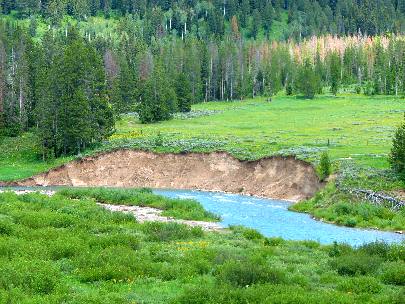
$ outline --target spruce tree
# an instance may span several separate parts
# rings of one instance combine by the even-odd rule
[[[405,117],[404,115],[404,120],[400,126],[398,128],[395,133],[393,140],[393,144],[389,158],[389,161],[391,165],[391,168],[396,171],[400,175],[403,180],[405,180]]]
[[[147,80],[145,84],[140,105],[138,107],[138,114],[142,123],[152,123],[169,119],[173,113],[177,110],[177,105],[176,94],[167,78],[162,62],[157,59],[152,75]]]
[[[297,91],[303,94],[305,98],[313,99],[318,91],[320,86],[320,78],[314,70],[313,66],[307,58],[299,69],[298,77],[295,82],[297,87]]]
[[[320,162],[318,168],[318,173],[321,180],[322,181],[324,181],[331,173],[331,164],[328,153],[326,151],[321,154]]]
[[[177,77],[175,85],[177,98],[178,111],[183,112],[190,112],[191,110],[191,106],[193,99],[193,98],[190,81],[184,73],[179,73]]]
[[[336,96],[339,89],[340,83],[341,72],[339,71],[341,70],[340,63],[340,59],[339,55],[335,52],[331,54],[330,63],[330,80],[331,92]]]

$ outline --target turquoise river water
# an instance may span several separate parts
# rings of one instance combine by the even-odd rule
[[[312,219],[310,215],[289,211],[290,202],[234,194],[230,194],[189,190],[161,190],[153,190],[157,194],[172,198],[181,198],[194,199],[198,201],[203,205],[205,209],[221,216],[222,220],[220,224],[225,227],[232,225],[240,225],[258,230],[259,232],[268,237],[280,237],[289,240],[310,240],[317,241],[323,244],[330,244],[334,242],[345,243],[355,246],[376,241],[384,241],[388,243],[396,243],[405,242],[405,235],[403,235],[392,232],[344,227],[322,222]],[[59,187],[40,187],[36,188],[16,187],[10,189],[21,190],[57,190]]]
[[[154,190],[155,193],[168,197],[175,198],[188,198],[195,199],[201,203],[206,209],[221,216],[222,220],[221,224],[225,227],[232,225],[241,225],[256,229],[264,235],[268,237],[279,237],[290,240],[312,240],[317,241],[323,244],[330,244],[334,242],[345,243],[355,246],[376,241],[384,241],[388,243],[400,242],[405,241],[405,235],[389,232],[343,227],[314,220],[310,215],[289,211],[288,208],[291,203],[284,201],[266,199],[240,195],[198,191],[184,190]]]

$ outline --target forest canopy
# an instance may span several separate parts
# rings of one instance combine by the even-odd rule
[[[90,16],[101,14],[106,16],[132,14],[143,20],[143,27],[149,37],[159,32],[175,32],[180,36],[192,32],[200,38],[208,37],[212,35],[223,36],[228,26],[235,17],[247,36],[255,38],[260,34],[264,36],[269,36],[274,22],[281,21],[286,18],[288,29],[283,34],[284,39],[293,37],[298,38],[315,35],[332,34],[343,35],[360,34],[375,35],[390,32],[398,33],[404,30],[405,24],[405,2],[401,0],[254,0],[213,0],[207,1],[193,0],[26,0],[1,0],[0,5],[1,9],[4,14],[15,12],[20,17],[24,17],[38,14],[51,19],[53,23],[57,23],[67,14],[79,19],[85,19]]]
[[[42,153],[45,158],[80,152],[108,138],[114,131],[115,120],[123,113],[135,112],[142,123],[152,123],[171,118],[175,112],[189,112],[192,104],[204,101],[245,99],[257,96],[272,96],[281,91],[310,98],[327,90],[336,95],[342,88],[369,95],[381,94],[405,95],[405,39],[402,35],[404,28],[405,1],[355,1],[351,0],[323,1],[304,0],[296,1],[251,1],[247,0],[185,1],[124,1],[95,0],[55,1],[18,1],[2,0],[0,4],[2,13],[0,20],[0,134],[13,137],[31,129],[38,135]]]

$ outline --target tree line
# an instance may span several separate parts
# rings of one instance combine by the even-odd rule
[[[400,35],[370,37],[363,35],[345,37],[327,36],[307,38],[301,41],[274,42],[245,39],[241,36],[238,26],[234,26],[230,34],[221,39],[202,40],[192,36],[182,38],[175,35],[158,37],[147,43],[135,19],[128,16],[121,21],[115,37],[89,36],[78,31],[76,27],[50,27],[39,40],[29,29],[7,21],[0,21],[0,134],[14,136],[31,129],[39,135],[44,158],[79,152],[91,145],[101,142],[114,132],[114,121],[122,113],[137,112],[142,123],[150,123],[168,119],[177,111],[188,112],[191,108],[191,104],[205,101],[242,99],[258,96],[271,96],[283,90],[288,94],[300,94],[308,98],[327,90],[336,95],[342,86],[367,95],[378,94],[405,95],[405,38]]]
[[[42,44],[34,43],[27,33],[20,29],[1,24],[0,29],[0,134],[14,136],[31,128],[35,129],[39,136],[44,158],[59,156],[63,154],[78,153],[89,145],[93,144],[111,135],[114,129],[114,119],[112,107],[108,100],[104,68],[102,58],[95,48],[87,43],[74,29],[64,37],[54,36],[50,33],[45,34]]]
[[[5,15],[14,12],[21,18],[37,14],[50,19],[55,25],[67,14],[79,19],[84,19],[101,14],[105,16],[122,16],[126,14],[132,14],[141,20],[146,39],[167,33],[175,33],[179,36],[192,34],[201,39],[206,39],[214,35],[223,37],[229,28],[233,18],[237,18],[245,38],[270,37],[273,23],[282,22],[287,24],[287,28],[283,29],[283,38],[287,39],[293,37],[299,39],[310,36],[327,34],[346,35],[358,34],[375,35],[390,32],[398,33],[405,31],[405,2],[401,0],[252,0],[212,0],[208,1],[196,0],[64,0],[0,0],[0,9]]]

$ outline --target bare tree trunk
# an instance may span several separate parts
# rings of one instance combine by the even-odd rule
[[[209,81],[208,80],[209,84],[209,98],[211,101],[211,84],[212,80],[213,68],[213,60],[211,55],[210,66]]]
[[[23,124],[23,120],[24,104],[24,95],[23,90],[24,92],[23,83],[23,79],[24,78],[20,77],[19,86],[19,115],[20,123]]]

